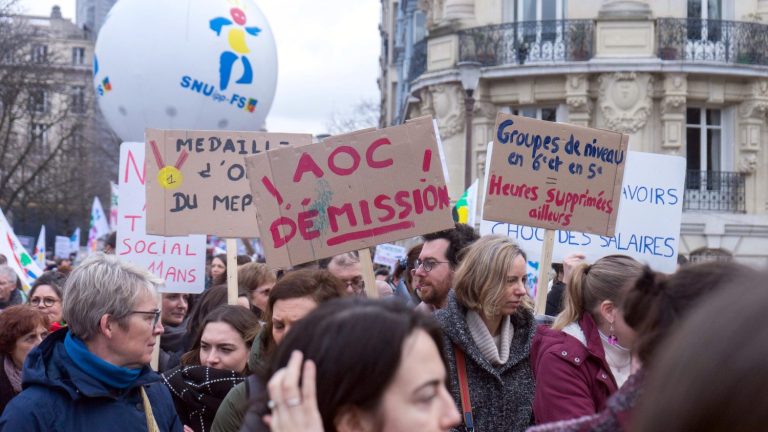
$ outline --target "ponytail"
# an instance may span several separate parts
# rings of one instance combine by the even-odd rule
[[[613,302],[615,306],[620,306],[620,302],[629,282],[633,282],[642,272],[642,265],[637,261],[625,255],[609,255],[598,260],[592,265],[582,263],[574,268],[567,283],[564,300],[564,309],[556,318],[552,328],[556,330],[561,330],[570,323],[580,321],[584,313],[595,313],[600,303],[606,300]],[[594,315],[595,322],[599,324],[601,319]]]
[[[579,321],[582,315],[584,308],[584,292],[585,279],[591,266],[583,261],[573,269],[567,282],[563,300],[564,309],[557,316],[551,328],[557,330],[561,330],[570,323]]]

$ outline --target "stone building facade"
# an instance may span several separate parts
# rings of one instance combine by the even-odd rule
[[[383,125],[396,124],[426,113],[437,118],[450,172],[452,198],[462,195],[466,156],[470,158],[471,178],[482,177],[487,146],[498,110],[545,119],[629,133],[631,150],[684,156],[688,164],[680,252],[695,260],[732,259],[757,265],[768,265],[768,49],[768,0],[686,0],[658,1],[608,0],[382,0],[382,72],[380,80]],[[465,94],[456,64],[469,61],[480,63],[481,79],[473,95],[471,154],[465,152]]]

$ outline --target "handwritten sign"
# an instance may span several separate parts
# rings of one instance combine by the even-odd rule
[[[147,231],[152,234],[166,235],[211,234],[226,238],[258,237],[258,229],[255,224],[256,216],[253,199],[246,177],[244,156],[258,154],[277,148],[311,144],[311,134],[284,134],[244,132],[166,130],[146,129],[147,177]]]
[[[145,147],[143,143],[122,143],[120,150],[119,174],[120,205],[118,214],[116,255],[120,258],[146,268],[152,273],[166,280],[163,292],[200,293],[204,290],[206,237],[202,235],[171,237],[148,235],[145,228],[147,219],[145,195],[146,178],[145,159]]]
[[[620,202],[620,189],[627,156],[628,136],[613,132],[539,120],[499,113],[494,131],[494,151],[491,157],[484,209],[486,219],[552,229],[565,229],[611,236],[615,230],[617,210]]]
[[[407,252],[405,247],[392,244],[378,244],[376,248],[373,261],[374,263],[389,266],[392,271],[394,271],[398,261],[406,256]]]
[[[615,234],[610,236],[590,234],[562,229],[556,233],[552,260],[559,263],[570,253],[583,252],[591,263],[605,255],[616,254],[628,255],[662,272],[671,273],[676,270],[682,211],[686,162],[684,158],[650,153],[629,152],[621,192],[622,197],[617,213],[618,217]],[[498,234],[509,236],[527,252],[529,260],[538,261],[544,235],[544,229],[521,225],[490,221],[483,219],[480,226],[481,235]]]
[[[424,117],[393,128],[350,134],[307,147],[282,148],[246,158],[246,165],[257,211],[262,240],[268,262],[275,267],[285,267],[375,245],[452,227],[451,207],[432,120]]]

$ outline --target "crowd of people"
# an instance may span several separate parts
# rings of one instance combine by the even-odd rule
[[[683,264],[673,275],[662,274],[625,255],[609,255],[590,263],[577,253],[555,265],[545,313],[536,316],[529,289],[526,252],[506,236],[479,236],[472,227],[458,223],[454,228],[425,235],[394,268],[376,269],[376,299],[367,298],[360,254],[351,252],[280,271],[242,255],[235,268],[228,268],[225,254],[210,257],[203,294],[161,293],[163,281],[141,268],[106,253],[94,253],[77,265],[48,270],[25,291],[11,266],[0,264],[0,431],[58,431],[103,430],[195,432],[220,431],[528,431],[532,432],[619,431],[758,431],[768,426],[768,410],[763,410],[768,331],[760,319],[768,299],[764,273],[733,262]],[[237,272],[238,304],[227,304],[227,272]],[[157,356],[156,368],[150,367],[153,351]]]

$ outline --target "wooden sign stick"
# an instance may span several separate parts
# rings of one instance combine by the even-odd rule
[[[237,256],[237,246],[236,239],[226,239],[227,261],[227,300],[229,305],[237,305],[238,291],[238,280],[237,273],[238,275]]]
[[[379,294],[376,286],[372,260],[369,248],[359,249],[358,253],[366,292],[368,298],[375,299],[379,299]]]
[[[161,342],[161,334],[156,337],[155,345],[154,345],[150,362],[150,366],[154,371],[158,371],[159,365],[159,358]],[[158,309],[162,310],[162,294],[158,294]]]
[[[549,269],[551,268],[555,233],[557,231],[548,229],[545,230],[539,266],[539,276],[538,280],[535,307],[535,314],[540,315],[545,314],[549,279]]]

